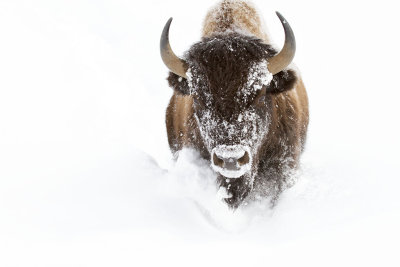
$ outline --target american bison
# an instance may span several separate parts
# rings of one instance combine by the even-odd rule
[[[217,185],[224,188],[227,194],[224,199],[230,207],[235,208],[247,201],[269,196],[273,205],[280,194],[290,183],[290,177],[299,166],[299,158],[304,148],[308,123],[308,101],[306,91],[300,75],[291,64],[296,46],[294,34],[288,22],[277,12],[285,32],[285,44],[279,52],[272,47],[267,33],[262,27],[262,21],[255,8],[245,1],[224,0],[208,12],[204,22],[201,41],[192,45],[182,58],[175,55],[169,44],[169,30],[172,18],[167,21],[161,36],[160,44],[161,58],[170,71],[168,78],[169,85],[174,91],[166,112],[166,123],[169,145],[175,157],[183,147],[189,147],[198,151],[202,157],[210,162],[210,166],[217,174]]]

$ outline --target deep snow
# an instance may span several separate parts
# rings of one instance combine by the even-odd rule
[[[218,192],[213,183],[213,173],[193,151],[185,150],[177,162],[173,163],[167,144],[163,115],[171,93],[165,80],[167,73],[158,53],[159,38],[163,25],[170,16],[174,17],[171,33],[171,42],[177,55],[198,39],[203,17],[214,1],[153,1],[145,2],[123,1],[19,1],[3,0],[0,4],[0,266],[218,266],[268,265],[289,266],[398,266],[400,211],[398,152],[400,148],[398,118],[400,89],[396,80],[399,38],[393,33],[399,22],[396,9],[390,1],[368,2],[277,1],[269,3],[254,1],[265,17],[271,34],[278,45],[282,44],[283,32],[274,11],[278,10],[289,20],[297,38],[296,63],[301,71],[310,96],[311,118],[308,142],[297,183],[283,194],[277,206],[271,211],[263,200],[233,212],[218,200],[224,192]]]

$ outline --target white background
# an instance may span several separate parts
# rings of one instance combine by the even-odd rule
[[[187,150],[176,164],[172,162],[167,142],[164,121],[165,110],[172,92],[166,83],[167,70],[159,57],[159,38],[165,22],[172,16],[171,43],[176,53],[181,54],[194,42],[199,40],[203,17],[215,1],[149,1],[117,0],[43,1],[0,0],[0,266],[251,266],[399,266],[398,248],[400,235],[399,156],[400,147],[398,62],[399,58],[398,11],[394,1],[255,1],[277,45],[283,43],[283,31],[274,11],[279,10],[291,24],[297,39],[296,63],[301,71],[309,94],[311,115],[307,149],[303,157],[302,173],[297,184],[285,192],[276,208],[271,211],[262,203],[232,213],[215,198],[213,175],[202,161]]]

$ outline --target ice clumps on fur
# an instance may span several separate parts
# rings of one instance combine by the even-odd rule
[[[261,90],[262,86],[266,86],[270,83],[273,78],[273,77],[272,73],[270,73],[267,67],[268,63],[266,59],[261,61],[253,64],[250,68],[248,77],[247,82],[247,88],[251,88],[256,91]]]
[[[253,94],[252,93],[252,92],[261,90],[264,86],[268,86],[271,81],[272,81],[273,77],[272,73],[270,73],[267,67],[269,63],[265,60],[261,60],[260,62],[253,63],[249,70],[248,75],[247,82],[244,87],[240,90],[238,92],[238,97],[242,96],[243,97],[247,97]]]

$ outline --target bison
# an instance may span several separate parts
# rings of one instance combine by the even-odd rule
[[[281,22],[285,32],[285,40],[283,48],[278,52],[271,44],[267,33],[262,27],[262,21],[255,8],[245,1],[226,0],[221,2],[208,12],[204,22],[201,41],[192,45],[182,58],[175,55],[169,44],[169,30],[172,18],[168,20],[161,35],[160,48],[162,60],[170,71],[167,79],[173,93],[166,111],[166,124],[169,146],[176,158],[182,148],[187,147],[197,150],[203,158],[210,162],[210,166],[217,174],[217,185],[226,192],[224,200],[233,209],[249,201],[266,197],[274,204],[283,190],[291,183],[293,171],[298,168],[300,155],[304,149],[309,116],[306,90],[298,72],[291,64],[296,46],[294,34],[289,24],[280,13],[276,13]]]

